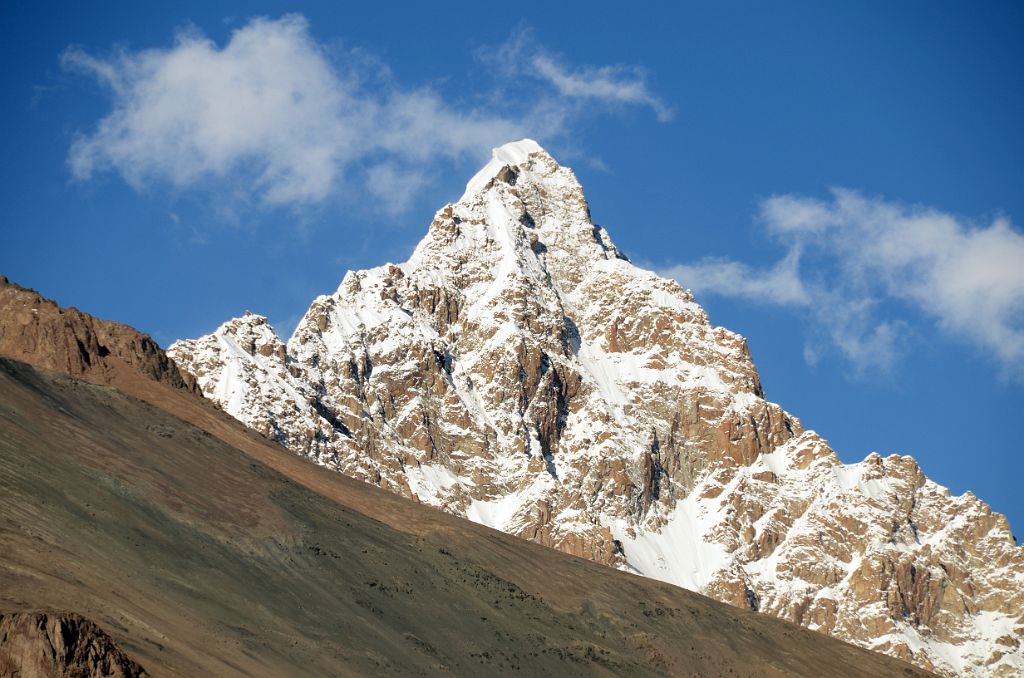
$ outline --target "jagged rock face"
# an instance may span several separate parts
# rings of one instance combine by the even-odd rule
[[[946,672],[1011,675],[1024,669],[1019,639],[1024,628],[1024,560],[1004,520],[971,496],[955,498],[925,478],[911,458],[892,457],[843,466],[826,443],[775,404],[766,402],[744,338],[712,324],[687,290],[627,262],[604,230],[592,223],[580,183],[535,143],[522,141],[496,149],[494,159],[471,180],[462,199],[441,209],[408,262],[347,274],[335,294],[317,298],[284,347],[264,319],[253,315],[230,321],[205,338],[175,343],[169,351],[228,412],[324,465],[495,528],[613,566],[672,582],[734,604],[757,609]]]
[[[314,450],[328,450],[333,436],[332,426],[318,415],[317,393],[306,384],[292,375],[298,369],[288,364],[286,347],[276,335],[264,317],[247,313],[244,317],[225,323],[215,334],[193,342],[177,342],[169,351],[177,363],[187,366],[206,395],[233,416],[243,421],[249,426],[289,447],[308,453]]]
[[[120,649],[108,635],[91,621],[73,613],[22,612],[0,614],[0,676],[31,678],[37,677],[98,678],[142,678],[148,675],[139,665]]]
[[[0,354],[43,368],[62,372],[101,384],[116,384],[120,377],[131,378],[138,373],[172,387],[198,393],[199,387],[191,373],[181,371],[152,338],[128,326],[95,318],[72,308],[63,308],[32,290],[16,285],[0,275]]]

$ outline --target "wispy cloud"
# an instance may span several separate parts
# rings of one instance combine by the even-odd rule
[[[338,193],[389,198],[385,211],[403,210],[430,181],[438,162],[484,157],[490,147],[518,137],[558,138],[581,109],[579,101],[650,107],[662,119],[669,109],[649,91],[641,75],[624,66],[568,68],[538,47],[528,56],[535,76],[530,94],[515,104],[499,108],[465,103],[486,98],[486,92],[454,103],[429,86],[410,88],[398,85],[385,65],[357,50],[327,49],[312,37],[306,19],[293,14],[279,19],[255,18],[237,29],[222,47],[194,29],[179,31],[172,47],[95,56],[71,47],[61,57],[65,69],[93,76],[112,95],[112,109],[90,133],[79,135],[70,149],[68,163],[73,176],[81,181],[112,170],[139,191],[165,183],[182,190],[219,181],[231,184],[225,193],[257,204],[295,206],[317,204]],[[512,36],[522,50],[527,49],[520,30]]]
[[[713,291],[724,296],[741,297],[762,302],[777,304],[802,306],[811,303],[812,295],[805,285],[799,274],[800,249],[795,248],[784,258],[769,269],[757,269],[742,263],[720,258],[707,258],[691,264],[677,264],[662,270],[663,274],[688,283],[693,289]]]
[[[935,209],[862,196],[854,191],[834,188],[828,201],[786,194],[762,202],[759,215],[769,235],[784,245],[788,253],[776,264],[763,270],[728,260],[712,260],[666,267],[665,272],[701,294],[715,294],[797,309],[811,320],[813,333],[826,340],[859,369],[891,366],[908,344],[911,325],[895,308],[911,308],[932,319],[946,335],[972,344],[999,363],[1007,372],[1024,378],[1024,235],[1001,216],[986,224],[973,223]],[[822,350],[811,341],[805,354],[813,362]]]
[[[619,64],[595,66],[591,65],[575,66],[567,64],[564,58],[548,50],[537,41],[532,30],[523,26],[515,30],[506,42],[498,47],[479,51],[480,56],[509,76],[530,78],[550,85],[565,102],[613,104],[647,107],[653,111],[659,121],[666,122],[675,117],[672,108],[653,92],[649,85],[647,72],[639,66]]]

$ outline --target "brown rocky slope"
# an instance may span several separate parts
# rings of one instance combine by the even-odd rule
[[[180,369],[149,336],[123,324],[99,319],[73,308],[64,308],[34,291],[10,282],[4,275],[0,278],[0,354],[44,368],[80,377],[90,382],[116,385],[143,376],[174,387],[199,392],[193,377]]]

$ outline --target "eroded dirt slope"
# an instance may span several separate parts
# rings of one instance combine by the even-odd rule
[[[458,675],[508,673],[574,675],[925,675],[911,666],[761,615],[747,613],[665,584],[625,574],[472,524],[316,467],[246,429],[185,390],[147,379],[128,383],[149,404],[119,391],[4,359],[0,361],[0,591],[0,609],[70,609],[96,622],[152,675],[305,675],[428,674],[446,670]]]

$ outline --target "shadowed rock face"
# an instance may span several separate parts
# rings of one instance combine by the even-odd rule
[[[34,291],[10,282],[0,275],[0,354],[41,367],[80,377],[95,383],[118,385],[120,380],[136,378],[140,375],[171,386],[198,393],[198,388],[191,374],[182,371],[149,336],[121,323],[101,320],[72,308],[62,308]]]
[[[335,293],[316,298],[286,344],[279,340],[263,316],[250,315],[227,322],[210,336],[175,343],[167,352],[195,375],[206,396],[248,425],[328,468],[520,537],[605,564],[654,577],[951,674],[1015,676],[1024,672],[1024,552],[1015,543],[1006,520],[969,493],[958,498],[929,480],[911,457],[871,455],[861,463],[844,465],[826,441],[765,397],[744,337],[714,325],[687,289],[627,262],[604,229],[592,223],[582,188],[573,174],[531,141],[502,146],[459,201],[440,209],[408,262],[347,273]]]
[[[91,621],[73,613],[23,612],[0,614],[0,677],[41,678],[142,678],[148,675],[143,669],[117,646],[107,634]]]
[[[316,466],[256,434],[192,394],[148,379],[128,383],[139,400],[122,392],[0,358],[0,580],[0,610],[73,608],[100,626],[152,675],[224,676],[393,675],[478,675],[925,676],[925,671],[768,617],[739,610],[676,587],[620,572],[459,519]],[[8,622],[20,654],[85,657],[92,675],[142,675],[135,665],[116,661],[89,624],[22,615]]]

